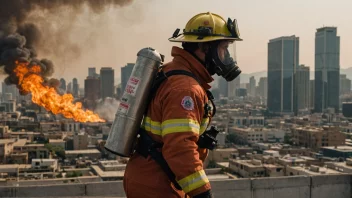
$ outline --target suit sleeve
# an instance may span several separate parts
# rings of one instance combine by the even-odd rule
[[[203,127],[202,124],[204,109],[204,103],[201,97],[190,90],[172,90],[163,100],[161,105],[162,107],[162,116],[161,131],[164,144],[162,151],[164,157],[172,170],[176,176],[176,180],[182,188],[184,192],[190,196],[194,196],[207,191],[211,189],[209,181],[203,169],[203,163],[197,150],[198,148],[197,143],[199,136],[199,134]]]

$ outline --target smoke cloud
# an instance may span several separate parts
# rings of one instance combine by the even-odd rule
[[[115,117],[115,113],[116,113],[119,106],[119,101],[113,98],[110,98],[108,97],[103,100],[101,98],[97,103],[97,105],[94,111],[96,113],[102,118],[108,121],[113,121]]]
[[[30,63],[29,66],[38,65],[41,67],[41,75],[44,79],[44,83],[50,86],[57,87],[59,84],[56,79],[50,79],[54,71],[54,66],[53,62],[47,59],[39,59],[39,52],[48,56],[61,56],[63,57],[70,56],[69,58],[80,56],[80,47],[70,41],[70,31],[73,27],[73,22],[78,20],[77,16],[87,11],[99,14],[112,7],[117,7],[129,5],[133,0],[0,0],[0,66],[4,67],[4,72],[9,76],[4,80],[8,84],[14,84],[18,85],[18,80],[13,71],[16,66],[15,61],[26,62]],[[60,13],[65,13],[71,20],[60,20]]]

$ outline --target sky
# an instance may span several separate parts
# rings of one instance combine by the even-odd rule
[[[71,56],[56,54],[47,55],[56,65],[54,76],[58,78],[65,77],[69,82],[74,77],[78,78],[82,88],[84,79],[88,74],[88,67],[94,67],[98,70],[102,67],[114,67],[117,82],[120,78],[120,68],[129,62],[135,62],[137,52],[144,47],[153,47],[166,56],[166,62],[171,60],[170,52],[173,45],[179,45],[168,41],[176,28],[183,29],[190,18],[199,13],[211,11],[226,18],[228,17],[237,19],[241,36],[244,40],[236,43],[237,49],[237,61],[243,73],[249,73],[267,70],[267,44],[269,40],[278,37],[296,35],[300,40],[300,63],[310,66],[314,71],[314,40],[316,29],[325,26],[336,26],[341,40],[340,58],[341,68],[352,67],[352,56],[348,54],[352,49],[352,17],[351,13],[352,5],[351,0],[264,0],[142,0],[135,0],[131,5],[121,8],[112,8],[99,15],[94,15],[88,11],[84,13],[74,21],[70,21],[69,39],[81,49],[80,56]],[[64,12],[52,20],[71,20]],[[46,56],[45,52],[41,54],[40,55]]]

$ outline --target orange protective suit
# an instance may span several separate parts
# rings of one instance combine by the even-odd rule
[[[207,84],[213,81],[213,79],[205,68],[198,60],[185,50],[177,47],[173,47],[172,52],[173,60],[169,63],[165,64],[163,69],[165,73],[172,70],[184,70],[193,73],[200,80],[201,86],[196,80],[191,77],[183,75],[170,76],[159,88],[154,98],[150,104],[146,117],[144,118],[142,126],[155,141],[163,143],[162,153],[170,168],[176,176],[176,180],[183,190],[177,190],[164,172],[156,162],[149,155],[147,159],[135,152],[127,164],[124,179],[124,189],[128,198],[183,198],[186,194],[191,197],[207,191],[211,189],[209,181],[204,171],[203,162],[207,155],[207,149],[200,149],[196,144],[200,135],[206,130],[210,121],[210,117],[204,117],[205,104],[210,102],[206,94],[205,90],[211,87]]]

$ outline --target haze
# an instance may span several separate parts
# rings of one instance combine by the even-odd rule
[[[144,47],[153,47],[166,56],[167,61],[171,60],[170,51],[174,44],[167,41],[177,27],[183,29],[188,20],[197,13],[210,11],[226,17],[237,18],[241,35],[244,41],[237,43],[237,56],[239,65],[244,73],[267,70],[267,44],[270,39],[282,36],[297,35],[300,39],[300,63],[310,66],[314,71],[314,38],[316,28],[324,26],[338,26],[338,34],[341,38],[341,68],[352,66],[352,58],[349,54],[352,44],[352,29],[351,25],[352,17],[350,13],[352,6],[352,1],[348,0],[298,0],[294,1],[282,0],[250,0],[246,1],[232,0],[179,0],[175,1],[167,0],[136,0],[131,5],[121,8],[108,10],[100,15],[94,15],[88,11],[84,13],[75,21],[70,22],[69,39],[81,49],[79,55],[72,53],[72,55],[64,54],[50,54],[46,55],[44,51],[38,51],[41,58],[48,57],[54,61],[56,69],[53,77],[59,78],[63,77],[69,82],[75,77],[79,79],[80,86],[83,87],[83,82],[88,72],[88,67],[97,67],[97,71],[102,67],[113,67],[115,71],[115,77],[118,82],[120,78],[120,68],[129,62],[135,62],[137,52]],[[57,25],[62,21],[70,21],[70,16],[61,11],[59,15],[47,17]]]

